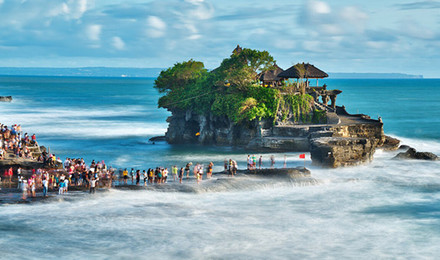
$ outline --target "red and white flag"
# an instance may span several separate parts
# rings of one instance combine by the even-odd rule
[[[300,154],[299,157],[301,159],[305,159],[305,154]]]

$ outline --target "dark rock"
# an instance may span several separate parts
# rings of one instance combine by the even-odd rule
[[[385,140],[380,148],[387,151],[393,151],[399,149],[400,140],[397,139],[389,136],[385,136]]]
[[[12,96],[0,96],[0,102],[11,102],[12,100]]]
[[[245,174],[262,176],[265,177],[290,178],[301,177],[310,176],[311,174],[310,170],[304,167],[299,167],[295,168],[269,168],[250,170],[238,170],[237,173]]]
[[[375,144],[374,140],[363,138],[327,137],[321,137],[323,138],[311,139],[311,155],[313,163],[326,167],[337,168],[335,167],[356,165],[360,163],[372,160],[375,150]]]
[[[407,150],[411,148],[410,146],[406,145],[400,145],[398,149],[399,150]]]
[[[406,152],[402,152],[398,154],[393,158],[396,159],[411,159],[424,160],[428,160],[435,161],[439,159],[440,158],[436,155],[430,152],[418,152],[413,148],[409,148]]]
[[[166,137],[164,136],[156,136],[149,139],[150,142],[162,141],[166,141]]]

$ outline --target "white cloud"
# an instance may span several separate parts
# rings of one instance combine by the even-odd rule
[[[184,1],[192,4],[197,5],[198,5],[204,2],[204,0],[186,0]]]
[[[88,0],[68,0],[65,4],[66,8],[65,9],[69,15],[70,18],[77,19],[81,18],[83,15],[88,9],[89,5],[91,5]]]
[[[102,26],[97,24],[93,24],[88,26],[87,25],[86,31],[86,35],[89,40],[94,41],[99,41],[100,39],[101,32]]]
[[[201,38],[201,35],[199,34],[194,34],[190,36],[186,39],[191,40],[196,40]]]
[[[331,12],[331,8],[330,7],[327,3],[320,1],[309,1],[308,3],[308,7],[311,12],[318,14],[328,14]]]
[[[156,16],[149,16],[147,19],[147,23],[148,27],[147,32],[148,36],[152,37],[153,38],[159,38],[164,36],[165,35],[165,31],[167,27],[166,23],[163,20]]]
[[[125,44],[123,40],[119,37],[116,36],[112,38],[112,45],[115,49],[120,50],[126,49],[125,48]]]

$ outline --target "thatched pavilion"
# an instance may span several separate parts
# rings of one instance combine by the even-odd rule
[[[278,77],[278,73],[279,74],[284,71],[283,69],[278,66],[279,65],[274,64],[274,69],[272,70],[265,71],[261,73],[259,79],[265,87],[270,87],[279,86],[281,83],[282,78]]]
[[[318,88],[318,79],[320,78],[324,78],[328,77],[328,74],[321,70],[317,68],[313,65],[308,63],[299,63],[295,65],[277,75],[277,77],[282,78],[293,78],[299,80],[304,79],[307,87],[309,87],[309,79],[317,79],[317,83],[316,85]]]

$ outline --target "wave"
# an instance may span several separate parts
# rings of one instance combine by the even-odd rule
[[[24,132],[28,131],[41,136],[52,137],[85,138],[112,138],[134,136],[145,136],[162,135],[166,132],[167,126],[166,122],[136,122],[124,120],[124,117],[146,117],[155,115],[154,111],[146,111],[140,106],[133,106],[129,107],[123,106],[95,109],[78,108],[72,109],[37,109],[30,111],[18,111],[10,109],[2,113],[1,122],[8,125],[18,123],[22,125]]]

